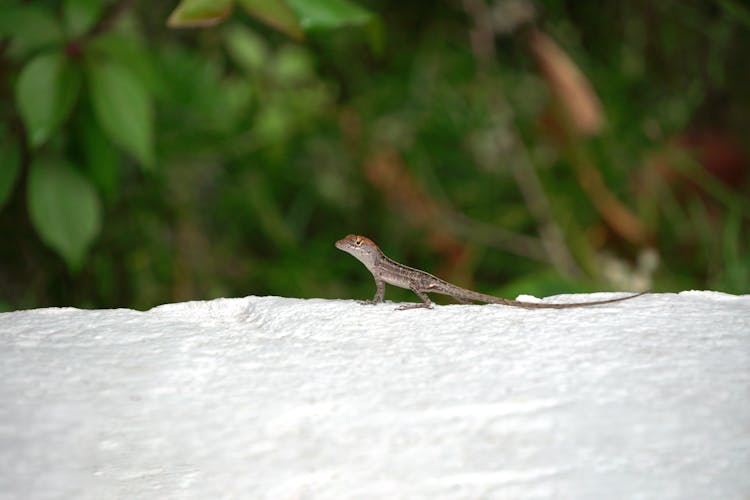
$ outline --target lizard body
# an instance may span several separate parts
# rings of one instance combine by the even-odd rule
[[[376,293],[372,300],[362,302],[366,304],[376,304],[384,301],[385,283],[411,290],[422,300],[421,304],[402,305],[399,309],[423,308],[431,308],[433,304],[426,293],[435,293],[450,296],[462,303],[481,302],[528,308],[554,308],[558,309],[590,306],[627,300],[641,295],[645,292],[614,299],[567,304],[542,303],[526,302],[506,299],[484,294],[456,286],[426,272],[403,265],[387,257],[373,241],[363,236],[355,235],[349,235],[334,244],[337,248],[350,254],[363,263],[373,276],[376,286]]]

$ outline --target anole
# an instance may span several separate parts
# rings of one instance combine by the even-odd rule
[[[386,283],[413,291],[423,302],[419,304],[402,305],[399,310],[418,308],[430,308],[434,305],[426,293],[435,293],[450,296],[462,303],[480,302],[527,308],[567,308],[591,306],[616,302],[631,299],[641,295],[645,292],[608,300],[562,304],[526,302],[506,299],[480,293],[456,286],[426,272],[403,265],[387,257],[373,241],[366,237],[358,235],[350,235],[336,242],[335,247],[350,254],[363,263],[373,276],[376,284],[376,293],[372,300],[362,301],[363,304],[376,304],[384,301]]]

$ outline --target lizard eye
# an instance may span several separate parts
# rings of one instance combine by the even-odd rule
[[[362,240],[361,239],[357,239],[355,242],[357,246],[360,246],[362,242]]]

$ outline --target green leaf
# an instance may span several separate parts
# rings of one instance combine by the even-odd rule
[[[305,49],[299,46],[289,44],[279,48],[275,55],[272,66],[272,71],[276,79],[279,83],[287,85],[306,80],[311,78],[314,74],[313,62],[310,56]]]
[[[231,13],[233,6],[233,0],[182,0],[169,17],[166,25],[172,28],[197,27],[207,27],[216,25],[228,17]]]
[[[20,113],[26,127],[31,145],[37,147],[44,143],[56,130],[69,114],[77,97],[80,86],[80,75],[63,54],[55,52],[40,54],[25,65],[19,76],[16,86],[16,102]]]
[[[228,28],[224,33],[224,38],[226,42],[228,51],[236,63],[251,74],[259,70],[266,62],[268,58],[268,49],[263,39],[258,36],[251,30],[243,25],[235,24]]]
[[[109,138],[120,147],[130,153],[146,168],[154,165],[154,132],[152,103],[149,94],[141,81],[128,69],[112,61],[97,63],[87,65],[87,75],[90,88],[90,96],[95,114],[100,125]]]
[[[305,30],[341,28],[340,27],[366,24],[372,20],[373,16],[370,12],[357,4],[346,0],[287,0],[288,3],[297,14],[301,27]]]
[[[37,160],[30,166],[27,199],[29,213],[33,224],[41,239],[63,257],[72,272],[80,269],[86,252],[100,228],[100,204],[96,192],[90,182],[71,166],[53,161]]]
[[[65,23],[70,34],[74,36],[78,36],[82,35],[92,28],[101,14],[103,5],[101,0],[65,0],[63,11]]]
[[[154,96],[163,91],[164,83],[162,79],[162,69],[155,66],[153,53],[135,33],[113,32],[98,36],[87,45],[86,50],[87,57],[98,58],[102,60],[112,60],[128,68],[145,87],[150,95]]]
[[[35,51],[61,43],[64,39],[62,28],[50,9],[31,4],[25,4],[16,6],[0,8],[2,12],[0,16],[0,38],[10,37],[10,54],[19,59],[23,58]]]
[[[0,207],[6,202],[12,191],[20,169],[20,149],[18,144],[7,137],[0,143]]]
[[[85,161],[84,165],[87,176],[94,182],[98,191],[102,193],[105,200],[111,200],[115,198],[120,180],[120,175],[119,163],[120,155],[106,136],[92,115],[87,113],[78,125]]]
[[[273,144],[282,141],[287,135],[291,127],[291,117],[289,111],[281,104],[277,102],[266,103],[258,112],[254,121],[253,132],[262,144]]]
[[[252,16],[264,23],[293,38],[300,40],[304,38],[304,34],[301,28],[295,11],[291,8],[289,0],[238,0],[241,6]]]

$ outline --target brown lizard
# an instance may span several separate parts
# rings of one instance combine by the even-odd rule
[[[387,257],[373,241],[366,237],[358,235],[350,235],[336,242],[335,247],[350,254],[364,264],[374,277],[376,288],[376,293],[372,300],[360,302],[364,304],[376,304],[384,301],[386,283],[413,291],[422,300],[422,304],[414,304],[402,305],[399,310],[418,308],[430,308],[434,305],[426,293],[436,293],[450,296],[462,303],[466,304],[474,301],[526,308],[565,308],[582,307],[616,302],[631,299],[641,295],[645,292],[608,300],[563,304],[526,302],[506,299],[480,293],[459,287],[423,271],[400,264]]]

